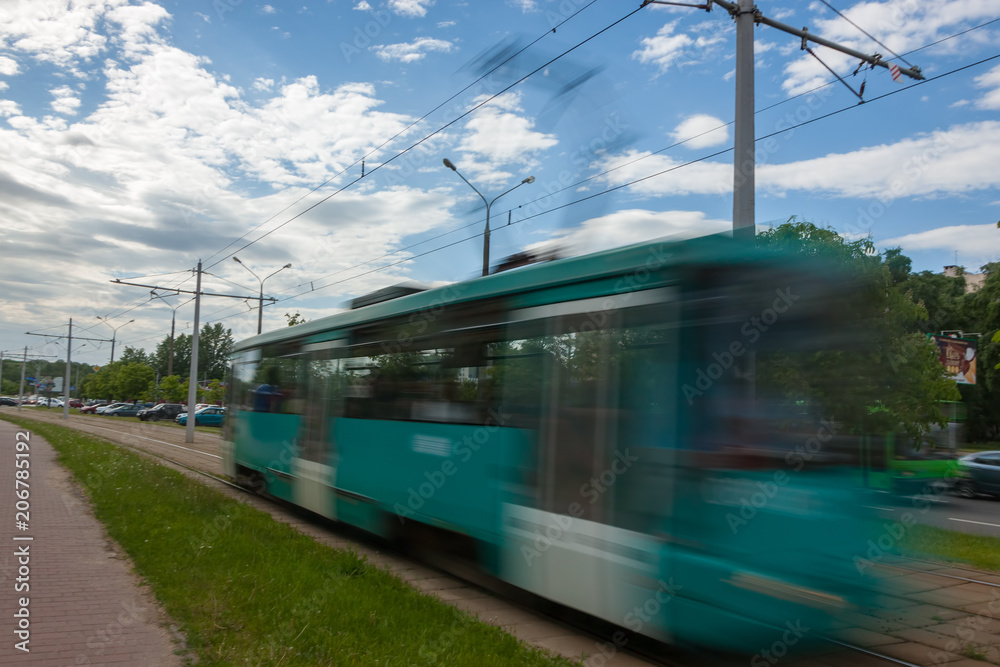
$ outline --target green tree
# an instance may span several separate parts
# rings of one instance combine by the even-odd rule
[[[203,389],[203,395],[205,402],[215,404],[224,402],[226,395],[226,387],[219,381],[214,379],[209,382],[208,388]]]
[[[841,304],[829,303],[829,309],[837,308],[841,333],[859,336],[852,349],[822,353],[807,359],[778,358],[769,366],[759,370],[761,382],[790,393],[809,396],[820,401],[837,421],[857,432],[871,429],[871,410],[887,416],[885,421],[891,428],[919,436],[933,423],[945,424],[945,417],[940,408],[940,400],[956,400],[960,395],[937,359],[935,348],[923,334],[914,333],[928,317],[926,306],[913,301],[905,290],[909,261],[895,249],[887,253],[888,263],[877,253],[870,237],[848,241],[831,229],[820,228],[808,222],[794,221],[776,227],[757,236],[757,245],[813,258],[830,266],[840,266],[855,286],[847,302]]]
[[[307,320],[297,311],[294,315],[287,313],[283,314],[287,321],[288,326],[293,326],[307,322]]]
[[[150,358],[143,349],[131,347],[127,346],[122,354],[121,353],[120,361],[125,364],[138,363],[146,365],[150,365]]]
[[[199,352],[198,375],[199,380],[211,379],[224,380],[228,369],[229,359],[234,341],[231,330],[223,327],[220,322],[213,325],[206,325],[201,329],[199,337]],[[180,334],[175,337],[174,348],[173,374],[183,376],[189,373],[191,357],[191,336],[187,334]],[[154,351],[149,357],[149,362],[162,377],[167,375],[170,345],[170,339],[168,335],[159,343]]]
[[[144,395],[149,385],[155,378],[155,372],[152,367],[142,363],[135,363],[115,362],[121,364],[114,376],[114,386],[113,391],[116,397],[126,400],[136,400]]]
[[[176,375],[161,377],[159,390],[160,396],[165,402],[174,403],[182,403],[186,402],[188,393],[187,386],[187,381]]]

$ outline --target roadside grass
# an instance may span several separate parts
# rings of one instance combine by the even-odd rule
[[[138,574],[147,582],[168,615],[180,626],[200,665],[248,664],[287,665],[345,664],[578,665],[531,648],[505,633],[416,590],[351,551],[330,549],[263,513],[137,454],[66,427],[3,415],[5,419],[47,439],[90,497],[97,517],[130,557]]]
[[[902,555],[920,556],[940,560],[955,561],[967,564],[978,569],[1000,572],[1000,538],[970,534],[922,525],[912,525],[900,544]]]

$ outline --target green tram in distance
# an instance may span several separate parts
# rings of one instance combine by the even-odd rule
[[[838,437],[818,413],[785,409],[787,390],[770,389],[754,377],[777,376],[820,351],[857,345],[842,323],[851,306],[851,286],[812,260],[761,253],[724,236],[674,242],[667,240],[539,264],[394,298],[384,290],[343,313],[241,341],[235,347],[223,456],[225,472],[242,484],[388,539],[419,540],[424,547],[461,553],[483,570],[526,591],[665,642],[752,655],[788,636],[790,622],[812,629],[798,644],[818,639],[833,617],[870,600],[872,577],[865,578],[854,563],[868,549],[870,518],[857,479],[857,441]]]

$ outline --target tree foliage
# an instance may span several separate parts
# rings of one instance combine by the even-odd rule
[[[919,330],[929,319],[926,306],[921,302],[915,302],[906,287],[910,281],[910,261],[895,248],[879,256],[870,237],[848,241],[831,229],[820,228],[808,222],[790,221],[758,235],[757,242],[760,247],[790,252],[840,267],[855,286],[850,307],[841,311],[843,330],[857,336],[850,349],[826,352],[804,360],[785,359],[764,370],[762,381],[792,392],[808,395],[822,402],[832,417],[855,432],[871,431],[875,426],[872,414],[880,415],[881,427],[918,435],[934,424],[946,424],[946,418],[940,408],[940,401],[957,399],[959,394],[937,359],[936,347]]]

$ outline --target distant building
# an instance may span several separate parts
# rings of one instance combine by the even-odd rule
[[[966,284],[966,293],[978,291],[984,284],[985,278],[985,274],[972,274],[965,271],[963,267],[954,265],[949,265],[944,267],[944,275],[950,277],[964,277]]]

